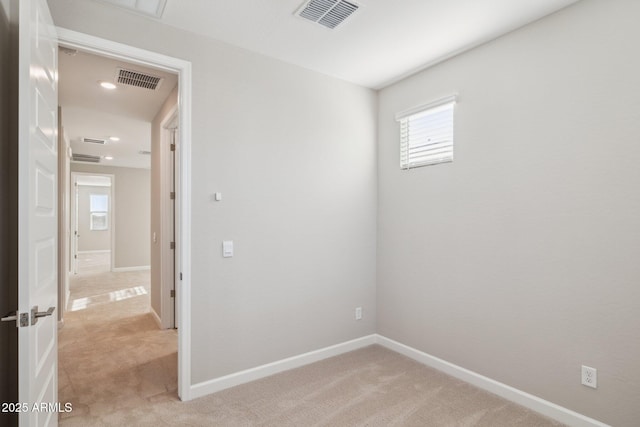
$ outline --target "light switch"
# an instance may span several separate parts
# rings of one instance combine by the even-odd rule
[[[223,241],[223,257],[233,257],[234,251],[233,245],[233,241]]]
[[[214,195],[214,200],[217,201],[221,201],[222,199],[222,193],[218,192],[217,191]]]

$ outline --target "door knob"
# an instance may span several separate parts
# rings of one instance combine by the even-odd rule
[[[51,307],[45,312],[38,312],[38,306],[34,306],[31,310],[31,325],[35,325],[37,323],[38,319],[38,318],[50,316],[52,315],[55,309],[55,306]]]
[[[17,316],[16,312],[11,312],[13,313],[8,313],[6,316],[1,318],[0,321],[4,322],[17,320],[18,317]]]
[[[19,320],[19,325],[20,327],[24,327],[29,326],[29,318],[27,313],[22,313],[18,316],[17,312],[11,312],[13,313],[9,313],[4,317],[0,319],[2,322],[17,321]]]

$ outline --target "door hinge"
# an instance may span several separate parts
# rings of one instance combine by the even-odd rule
[[[182,273],[180,271],[179,277],[181,281],[182,279]]]
[[[174,200],[175,198],[175,192],[171,192],[170,195],[170,199]]]
[[[170,293],[170,297],[175,298],[175,290],[171,290]]]
[[[170,144],[170,151],[175,151],[176,147],[176,145],[174,144]]]
[[[170,242],[170,249],[175,249],[175,242]]]

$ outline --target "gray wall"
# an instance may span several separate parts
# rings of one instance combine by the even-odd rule
[[[58,0],[49,2],[56,25],[192,61],[193,73],[192,201],[192,302],[192,384],[366,335],[375,332],[376,92],[164,25],[96,3],[73,0]],[[235,258],[221,258],[221,241],[228,239],[236,241]],[[354,307],[364,306],[364,320],[354,321]],[[216,191],[223,192],[223,202],[212,202],[211,195]]]
[[[585,0],[556,14],[382,90],[379,98],[378,333],[614,426],[637,426],[640,419],[640,264],[637,259],[640,252],[640,57],[638,53],[640,2],[633,0],[600,1]],[[399,139],[395,113],[457,91],[460,100],[455,113],[455,162],[403,172],[399,168]],[[598,390],[580,385],[580,364],[598,368]]]
[[[149,229],[150,207],[150,173],[148,169],[103,166],[71,163],[71,172],[83,172],[107,174],[115,175],[114,180],[111,221],[115,221],[115,241],[114,246],[115,256],[113,268],[137,267],[150,265],[150,257],[149,244],[150,238]]]
[[[151,227],[151,233],[156,233],[156,241],[151,240],[151,288],[150,297],[151,307],[160,318],[163,314],[161,304],[161,277],[163,273],[161,270],[161,253],[162,243],[170,240],[170,238],[163,235],[161,224],[161,214],[163,207],[161,203],[161,178],[162,167],[160,154],[162,149],[169,150],[169,147],[162,147],[162,123],[168,116],[171,111],[178,103],[178,86],[169,95],[154,119],[151,125]]]
[[[80,185],[78,188],[78,232],[80,236],[78,240],[78,249],[80,252],[85,251],[108,251],[111,247],[111,222],[112,212],[108,212],[108,230],[91,230],[90,223],[90,195],[95,194],[102,194],[107,195],[111,201],[111,188],[107,187]]]
[[[10,14],[16,10],[17,4],[6,0],[0,0],[0,171],[0,223],[0,317],[14,310],[18,307],[17,294],[17,140],[16,134],[17,86],[17,68],[15,43],[17,27],[16,20]],[[18,402],[17,373],[18,364],[17,355],[18,330],[14,322],[0,322],[0,402]],[[18,426],[17,413],[0,413],[0,424],[4,426]]]

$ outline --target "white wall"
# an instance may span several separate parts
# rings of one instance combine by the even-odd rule
[[[80,252],[89,251],[107,251],[111,249],[111,221],[112,213],[110,210],[107,215],[108,221],[108,229],[104,230],[92,230],[90,224],[90,195],[97,194],[107,195],[111,200],[111,187],[78,185],[78,232],[80,237],[78,239],[78,249]]]
[[[585,0],[565,10],[382,90],[379,98],[378,333],[614,426],[637,426],[640,419],[640,285],[640,198],[638,188],[640,180],[640,57],[638,53],[640,2],[633,0]],[[455,162],[403,172],[399,168],[399,138],[394,113],[455,92],[460,93],[455,118]],[[580,385],[580,364],[598,368],[598,390]]]
[[[375,331],[376,94],[372,91],[145,19],[95,2],[59,0],[49,2],[56,25],[192,61],[193,72],[192,222],[192,384],[370,334]],[[221,241],[235,240],[235,258],[221,258]],[[354,307],[364,306],[364,320],[354,321]],[[223,202],[213,202],[211,196],[215,192],[223,192]]]
[[[112,213],[110,225],[115,228],[115,241],[112,249],[115,253],[113,268],[145,267],[150,265],[150,234],[149,229],[150,207],[150,173],[149,169],[115,167],[76,163],[71,163],[71,172],[83,172],[114,175],[112,206]]]

